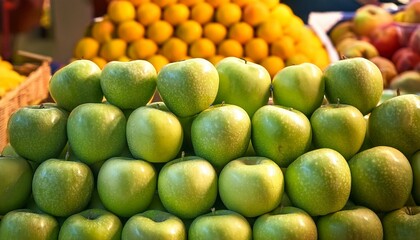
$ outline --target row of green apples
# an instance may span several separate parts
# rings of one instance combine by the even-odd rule
[[[331,226],[341,220],[319,220],[337,213],[359,216],[351,230],[354,234],[365,231],[375,233],[381,239],[383,233],[388,234],[399,225],[391,221],[391,227],[383,228],[375,213],[387,214],[400,209],[409,202],[419,201],[419,114],[419,95],[406,95],[394,97],[379,105],[382,92],[381,73],[374,64],[363,58],[348,59],[332,64],[323,72],[313,65],[308,64],[286,67],[271,80],[264,67],[240,59],[227,58],[215,66],[202,59],[192,59],[168,64],[157,74],[149,63],[140,60],[127,63],[111,62],[102,71],[89,61],[81,60],[72,63],[54,74],[50,83],[50,92],[56,103],[22,108],[10,118],[8,128],[10,147],[19,157],[27,159],[35,167],[19,185],[1,186],[11,192],[4,194],[2,214],[9,212],[3,219],[0,226],[0,236],[4,237],[17,232],[28,233],[31,227],[11,223],[13,209],[25,207],[31,192],[36,207],[46,214],[65,220],[61,226],[63,238],[72,236],[69,229],[75,226],[65,221],[85,208],[96,194],[101,206],[125,221],[127,226],[125,237],[136,233],[142,224],[129,224],[131,217],[148,209],[157,196],[164,212],[191,223],[188,234],[192,240],[202,234],[212,239],[217,236],[207,233],[214,223],[194,224],[212,208],[226,209],[249,221],[234,227],[225,220],[218,220],[221,230],[214,230],[214,234],[231,233],[236,240],[243,236],[246,240],[252,233],[256,239],[277,234],[282,228],[257,223],[257,219],[290,211],[277,207],[285,205],[285,200],[308,215],[313,227],[304,228],[316,237],[334,233]],[[3,158],[2,176],[13,179],[20,175],[6,167],[9,163],[18,164],[17,158]],[[417,237],[418,215],[404,225]],[[163,102],[148,103],[157,88]],[[326,227],[313,228],[315,218]],[[92,209],[86,218],[98,218]],[[274,105],[267,104],[271,92]],[[215,211],[210,216],[228,215]],[[358,207],[344,206],[353,201]],[[105,95],[108,104],[101,103]],[[251,234],[249,222],[254,223]],[[156,222],[163,217],[154,216]],[[369,222],[360,223],[364,217]],[[324,102],[324,95],[331,104]],[[415,206],[409,211],[418,211]]]

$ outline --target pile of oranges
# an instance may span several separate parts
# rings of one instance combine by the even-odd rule
[[[290,7],[276,0],[114,0],[109,3],[106,15],[91,24],[85,36],[77,42],[74,51],[74,59],[88,59],[96,62],[101,68],[108,62],[113,60],[124,61],[135,59],[143,59],[152,63],[158,71],[164,65],[170,62],[196,57],[205,58],[215,64],[221,59],[228,56],[235,56],[263,65],[272,76],[286,66],[306,62],[314,63],[322,69],[330,63],[328,54],[319,38],[299,17],[295,15]]]

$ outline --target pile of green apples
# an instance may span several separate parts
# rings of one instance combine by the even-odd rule
[[[375,64],[361,56],[332,62],[324,71],[310,62],[289,66],[281,70],[272,78],[263,66],[239,58],[227,57],[215,65],[204,59],[194,58],[167,64],[158,73],[148,61],[110,62],[102,69],[90,60],[77,60],[56,71],[50,79],[49,89],[53,102],[23,107],[14,112],[8,123],[9,145],[3,149],[0,159],[0,239],[297,239],[416,239],[420,233],[420,96],[415,94],[396,95],[384,100],[382,74]]]

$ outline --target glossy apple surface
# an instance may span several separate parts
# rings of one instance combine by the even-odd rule
[[[304,210],[312,216],[319,216],[341,210],[345,205],[350,196],[351,180],[351,176],[350,169],[345,158],[338,152],[334,150],[325,148],[310,151],[302,155],[289,165],[285,174],[286,191],[293,205]]]
[[[409,161],[401,152],[394,148],[386,146],[377,146],[358,153],[349,160],[349,164],[351,172],[351,200],[357,204],[365,206],[375,211],[382,212],[392,211],[403,206],[407,201],[411,193],[413,181],[413,173]]]
[[[149,61],[139,59],[126,62],[116,61],[112,61],[107,63],[102,70],[100,80],[101,88],[107,101],[121,109],[135,109],[148,103],[155,93],[156,87],[157,72],[153,65]]]
[[[101,201],[106,208],[117,215],[123,217],[128,217],[146,210],[153,198],[156,189],[157,181],[157,174],[152,164],[144,160],[135,159],[129,158],[115,157],[105,161],[105,162],[100,169],[97,179],[97,189]]]

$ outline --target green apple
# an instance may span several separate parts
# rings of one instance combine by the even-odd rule
[[[375,240],[373,239],[382,240],[383,238],[383,230],[381,221],[376,213],[368,208],[361,206],[345,206],[342,210],[322,216],[317,219],[317,226],[319,239],[337,239],[350,240],[354,239],[367,240]]]
[[[301,112],[295,109],[290,108],[277,105],[266,105],[257,110],[253,117],[251,122],[252,126],[252,132],[251,136],[252,140],[252,145],[257,155],[269,158],[277,163],[281,167],[286,167],[298,157],[309,150],[312,140],[312,132],[309,119]]]
[[[401,152],[394,148],[386,146],[378,146],[360,152],[351,158],[348,163],[351,171],[351,198],[356,204],[365,206],[377,212],[385,212],[394,210],[402,207],[407,201],[411,193],[413,182],[413,173],[409,161]]]
[[[102,209],[87,209],[83,211],[70,216],[64,220],[60,228],[58,240],[76,240],[80,239],[91,240],[99,239],[104,240],[117,240],[121,239],[121,234],[123,226],[121,220],[117,216],[110,212],[106,210]]]
[[[259,216],[255,221],[253,225],[253,239],[269,240],[274,239],[283,240],[299,240],[297,239],[313,240],[317,240],[317,228],[315,223],[311,216],[303,210],[292,206],[285,207],[279,207],[272,211]]]
[[[3,215],[10,211],[17,209],[23,208],[27,202],[31,193],[33,172],[31,167],[27,160],[20,157],[6,157],[0,156],[0,215]]]
[[[191,127],[193,122],[198,115],[197,113],[196,115],[185,117],[178,117],[178,119],[181,124],[183,131],[183,138],[182,151],[189,153],[194,153],[192,142],[191,131]]]
[[[410,163],[412,168],[413,174],[413,181],[412,194],[413,198],[417,205],[420,205],[420,151],[417,151],[410,159]]]
[[[10,144],[18,155],[26,159],[39,163],[50,158],[58,157],[67,143],[66,124],[67,126],[68,113],[56,107],[49,105],[39,104],[41,105],[33,105],[22,107],[15,111],[10,117],[8,121],[7,130],[8,137]]]
[[[193,220],[189,228],[188,233],[188,239],[199,239],[203,240],[224,239],[247,240],[252,240],[252,230],[250,225],[246,218],[234,211],[224,209],[220,209],[199,216]]]
[[[134,159],[119,157],[116,157],[106,160],[99,171],[97,181],[97,189],[101,201],[106,208],[120,217],[129,217],[140,212],[145,211],[152,201],[156,189],[157,181],[157,174],[152,164],[144,160]]]
[[[310,151],[300,156],[288,166],[285,175],[285,188],[290,199],[294,206],[302,209],[312,216],[319,216],[338,211],[344,207],[350,195],[351,183],[351,176],[350,169],[345,158],[338,152],[332,149],[326,148],[321,148]]]
[[[3,216],[0,222],[0,239],[5,240],[27,239],[36,240],[54,240],[58,239],[58,235],[60,227],[57,221],[53,216],[43,213],[35,213],[28,209],[21,209],[15,210],[9,212]]]
[[[121,154],[126,144],[126,119],[122,111],[118,108],[110,104],[100,103],[86,103],[78,106],[70,113],[67,124],[67,133],[70,146],[76,157],[81,161],[90,165],[97,162],[102,161]]]
[[[1,156],[16,157],[20,157],[16,152],[12,146],[11,145],[9,141],[3,148],[1,152]]]
[[[400,208],[390,212],[386,213],[382,220],[383,227],[384,233],[384,239],[388,239],[403,240],[412,239],[414,240],[419,238],[420,232],[420,206],[406,206],[401,208]]]
[[[339,152],[344,158],[348,160],[358,152],[362,145],[365,139],[367,123],[362,113],[355,107],[351,105],[337,103],[335,104],[329,104],[323,105],[314,111],[310,118],[313,136],[313,143],[316,148],[330,148]]]
[[[161,68],[157,77],[157,89],[162,100],[175,115],[182,117],[192,116],[202,111],[210,106],[216,98],[219,86],[219,75],[214,65],[206,59],[198,58],[193,58],[185,60],[170,63]]]
[[[128,240],[143,239],[151,239],[174,240],[185,240],[187,234],[185,226],[182,220],[176,216],[170,213],[164,211],[158,210],[147,210],[147,211],[140,213],[134,215],[128,219],[123,228],[122,235],[122,239]]]
[[[43,211],[54,216],[61,217],[66,217],[81,211],[88,205],[91,197],[94,185],[94,180],[93,173],[87,165],[81,162],[76,162],[57,159],[48,159],[39,165],[34,174],[32,182],[32,192],[36,205]]]
[[[158,179],[158,192],[161,202],[167,211],[183,219],[191,219],[208,212],[215,202],[218,194],[218,189],[217,185],[218,177],[215,169],[208,161],[200,157],[194,156],[188,156],[175,159],[166,163],[159,172]]]
[[[231,210],[237,212],[246,217],[255,217],[274,210],[280,204],[284,190],[284,177],[280,168],[273,160],[263,157],[256,156],[252,157],[242,157],[231,161],[224,167],[220,173],[218,182],[220,198],[226,207]]]
[[[384,102],[373,110],[369,117],[368,126],[369,134],[371,141],[374,146],[382,146],[380,145],[390,146],[396,148],[405,154],[409,158],[411,155],[420,150],[420,96],[413,94],[408,94],[404,95],[400,95],[392,98]]]
[[[164,104],[155,104],[140,107],[133,111],[127,121],[126,132],[128,146],[132,155],[136,158],[142,159],[151,162],[167,162],[175,158],[181,149],[183,142],[183,130],[180,122],[176,116],[171,112],[167,110]]]
[[[98,190],[96,185],[92,191],[92,193],[91,198],[88,205],[87,205],[86,209],[106,209],[106,208],[103,204],[99,196]],[[97,179],[97,176],[94,178]]]
[[[100,80],[100,84],[104,95],[108,102],[122,109],[135,109],[148,103],[155,93],[156,87],[157,72],[153,65],[149,61],[139,59],[126,62],[116,61],[112,61],[107,63],[102,70]]]
[[[323,78],[325,82],[325,95],[328,101],[334,103],[339,99],[340,103],[352,105],[360,110],[360,112],[364,115],[368,114],[378,103],[381,98],[383,87],[383,78],[380,70],[375,64],[367,59],[359,57],[340,60],[330,64],[324,71]]]
[[[324,78],[322,78],[323,74],[322,70],[316,65],[312,63],[303,63],[301,64],[288,66],[279,71],[273,78],[272,82],[273,90],[273,102],[274,104],[292,108],[300,111],[309,117],[322,103],[324,98],[325,86]]]
[[[199,113],[192,123],[191,130],[191,138],[193,147],[195,154],[209,161],[218,171],[230,161],[241,156],[247,151],[251,136],[251,121],[246,111],[237,105],[229,104],[216,104]]]
[[[54,73],[51,78],[49,84],[49,92],[54,101],[61,107],[70,112],[72,110],[79,105],[83,103],[89,103],[91,102],[96,103],[101,102],[103,98],[103,94],[100,83],[101,70],[97,64],[90,60],[81,59],[71,62]]]
[[[227,57],[216,63],[216,68],[219,75],[219,87],[215,103],[222,103],[231,104],[239,106],[245,110],[251,118],[257,109],[267,104],[270,95],[271,79],[269,72],[261,65],[236,57]]]

